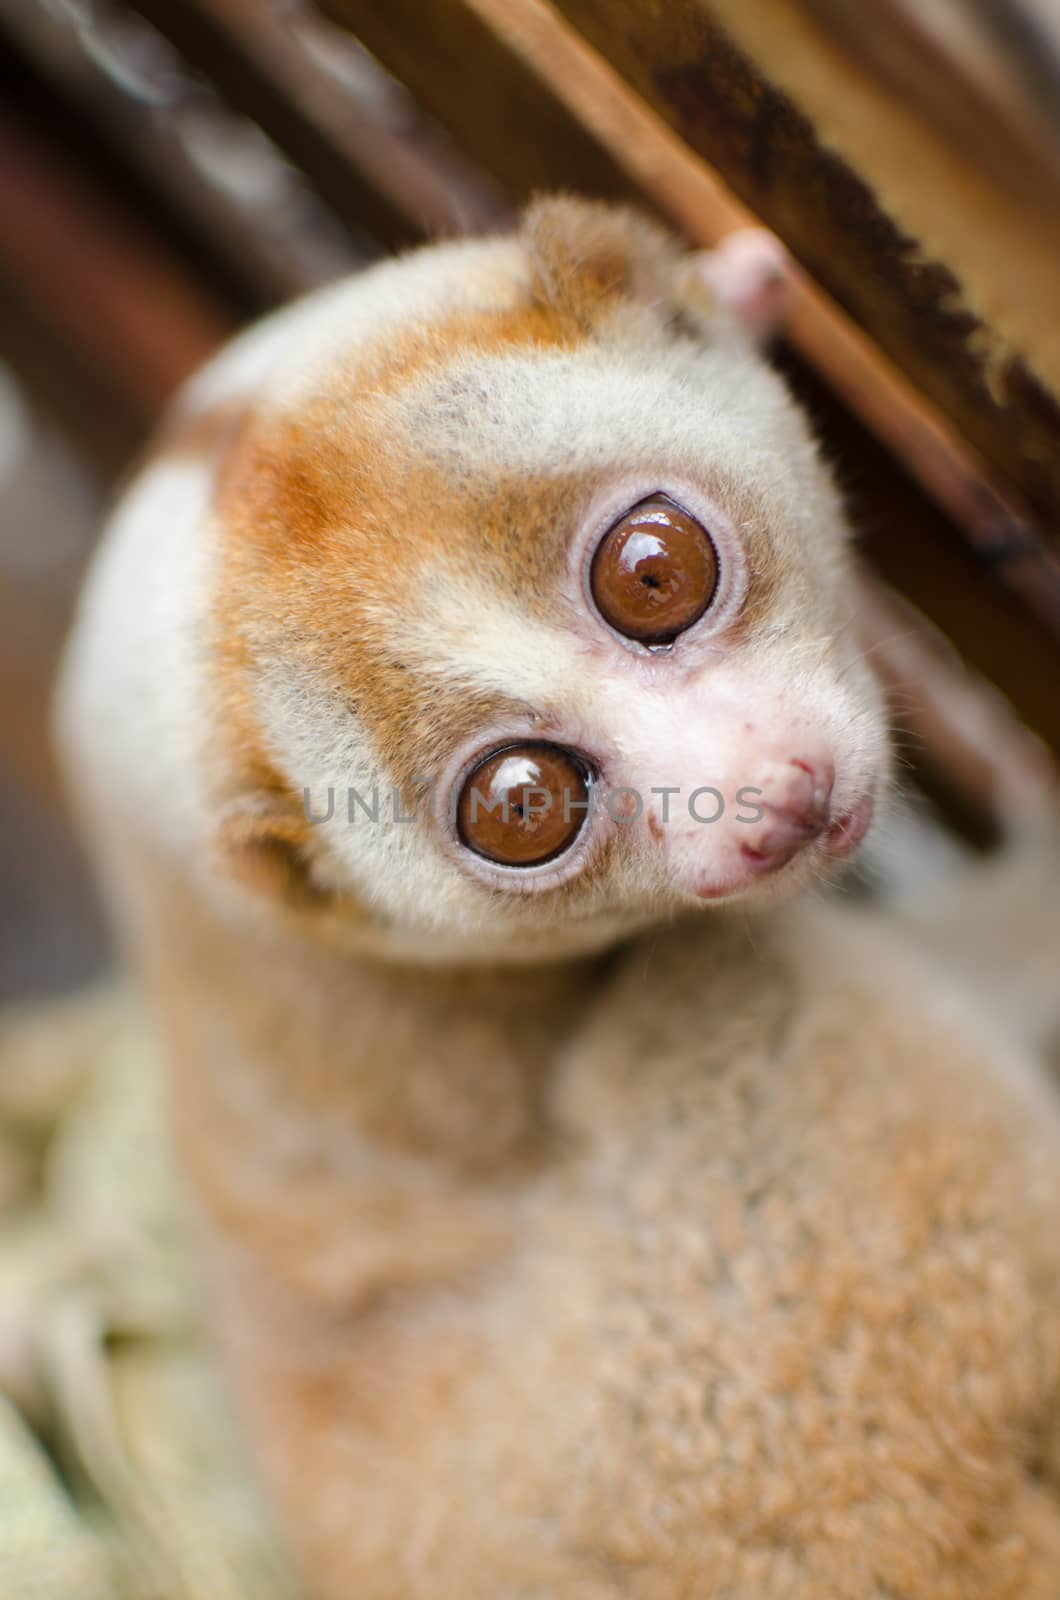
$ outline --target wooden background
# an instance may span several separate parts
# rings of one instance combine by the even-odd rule
[[[641,203],[702,245],[753,219],[782,236],[802,269],[799,306],[778,357],[813,412],[852,506],[865,558],[866,593],[913,780],[966,836],[987,843],[1012,795],[1060,740],[1060,31],[1047,0],[658,0],[108,0],[0,0],[0,998],[67,987],[98,971],[108,956],[99,918],[70,836],[47,740],[48,689],[79,575],[105,503],[175,387],[232,328],[279,301],[421,238],[503,227],[526,195],[552,186]]]

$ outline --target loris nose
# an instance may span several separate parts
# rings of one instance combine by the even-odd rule
[[[776,765],[763,772],[759,786],[763,792],[758,802],[764,813],[761,821],[748,827],[748,837],[741,843],[741,854],[751,870],[764,874],[785,865],[802,848],[825,831],[830,822],[830,802],[834,784],[834,767],[829,759],[798,757]]]

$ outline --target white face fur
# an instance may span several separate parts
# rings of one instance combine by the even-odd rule
[[[291,321],[300,333],[254,392],[254,409],[222,463],[210,537],[219,541],[210,616],[223,688],[207,711],[226,757],[216,795],[235,873],[278,843],[352,940],[416,959],[534,959],[592,948],[682,909],[782,897],[833,867],[861,838],[886,775],[886,741],[879,692],[858,651],[843,512],[803,418],[747,333],[776,287],[770,245],[731,252],[727,279],[714,257],[683,257],[639,218],[560,200],[536,208],[519,239],[435,249],[378,270]],[[199,380],[198,404],[225,403],[240,364],[229,357],[229,392]],[[225,727],[226,706],[240,705],[240,729]]]

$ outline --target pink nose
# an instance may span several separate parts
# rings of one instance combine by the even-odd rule
[[[752,873],[764,875],[788,863],[805,845],[821,836],[829,826],[831,797],[834,784],[834,768],[830,760],[794,758],[770,773],[762,786],[764,796],[757,802],[765,814],[761,822],[748,827],[748,838],[741,843],[741,855]]]

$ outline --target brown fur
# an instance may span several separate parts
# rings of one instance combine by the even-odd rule
[[[159,928],[173,1000],[171,1040],[188,1067],[176,1080],[178,1120],[195,1183],[220,1236],[218,1284],[234,1373],[293,1543],[322,1597],[583,1596],[694,1600],[712,1596],[938,1600],[1054,1600],[1060,1580],[1060,1508],[1055,1485],[1060,1364],[1056,1119],[931,1020],[885,936],[841,927],[844,951],[822,983],[774,937],[693,925],[645,942],[618,962],[536,973],[416,974],[362,964],[357,975],[356,1077],[332,1051],[327,1016],[295,1012],[305,972],[294,947],[274,947],[268,997],[258,983],[260,951],[221,947],[177,902],[173,928]],[[249,1120],[237,1080],[216,1074],[183,997],[218,987],[237,1010],[263,1120]],[[905,998],[899,1014],[857,976],[882,960]],[[305,1149],[277,1155],[297,1125],[306,1126]],[[341,1130],[362,1154],[344,1171]],[[323,983],[351,982],[339,967]]]

